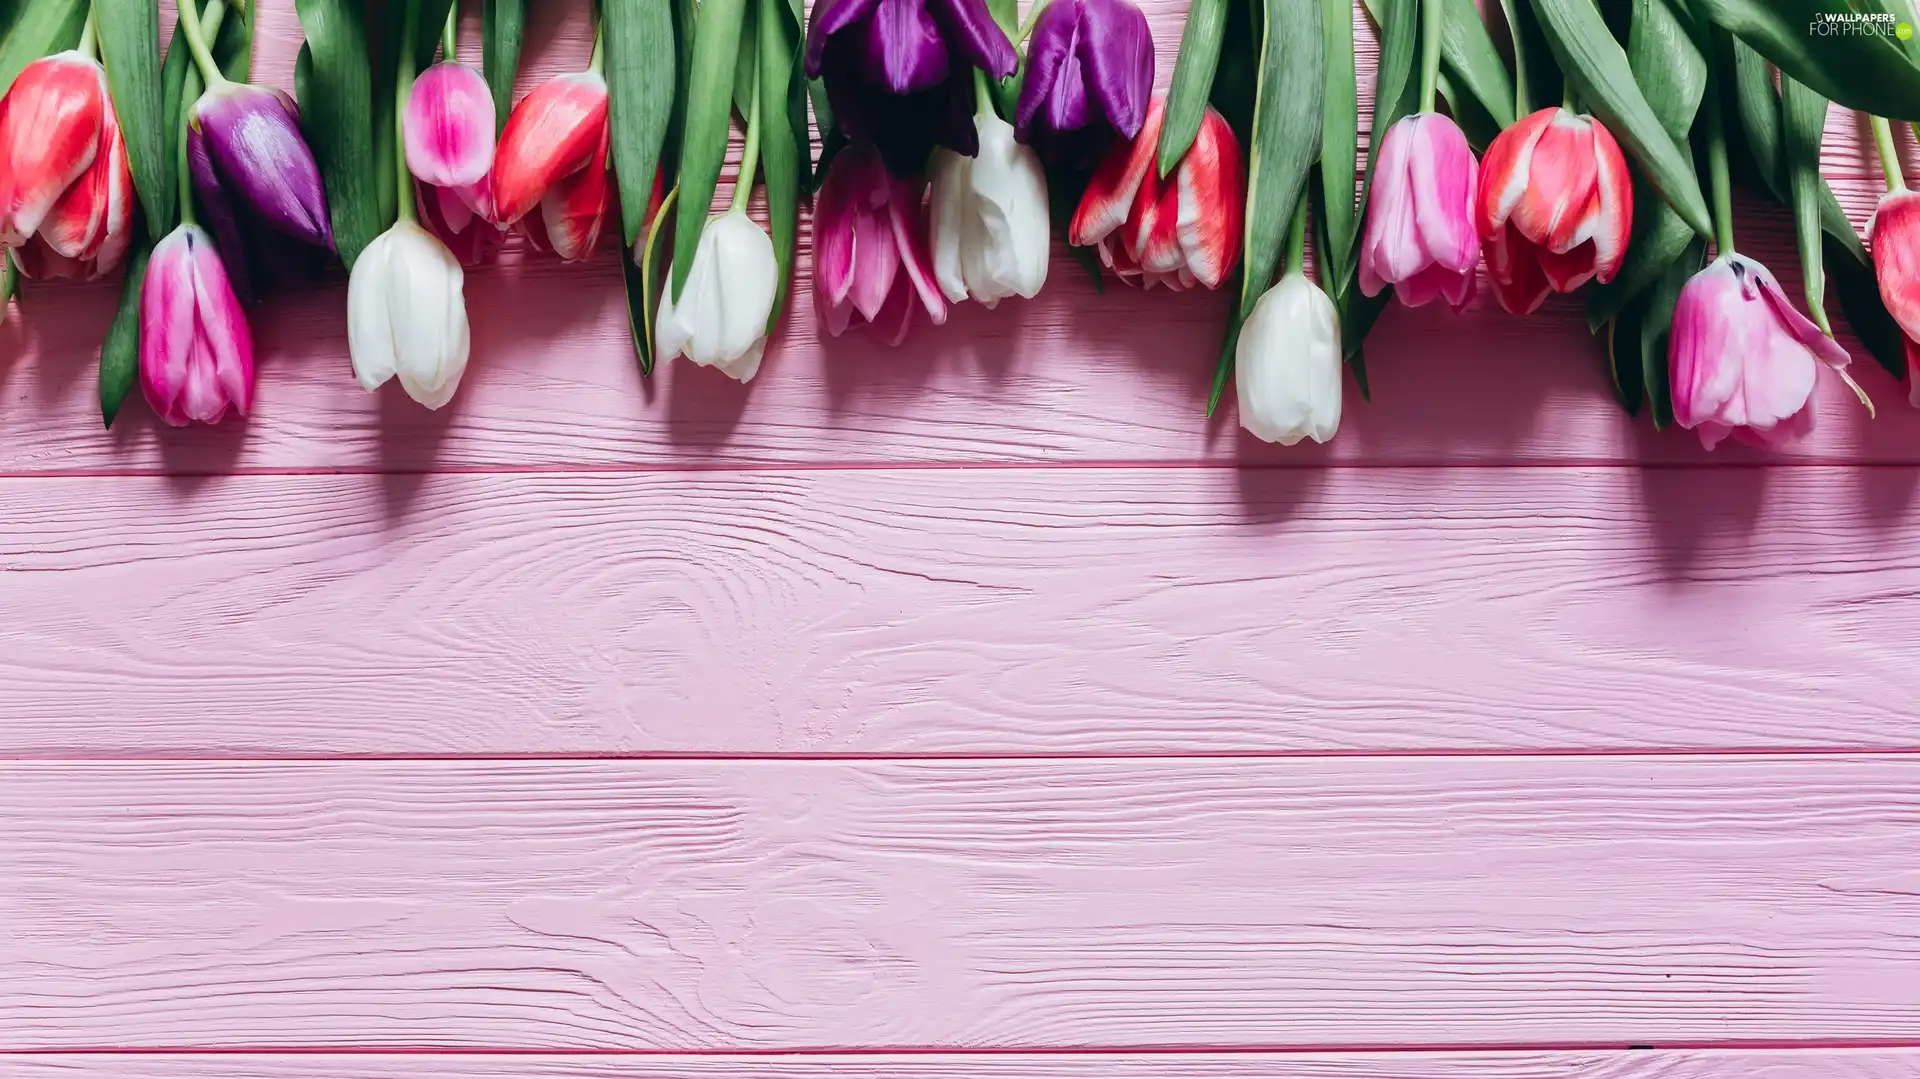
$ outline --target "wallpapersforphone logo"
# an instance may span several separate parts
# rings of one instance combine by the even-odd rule
[[[1914,36],[1914,26],[1890,13],[1846,12],[1842,13],[1824,12],[1809,24],[1809,36],[1889,36],[1904,41]]]

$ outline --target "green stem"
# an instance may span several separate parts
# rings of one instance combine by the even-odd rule
[[[86,15],[77,49],[84,57],[93,58],[97,56],[98,39],[97,34],[97,12],[94,6],[90,4]]]
[[[1877,152],[1889,192],[1903,190],[1906,185],[1891,127],[1885,118],[1871,115],[1870,120]]]
[[[1446,0],[1421,0],[1422,42],[1420,95],[1418,112],[1434,112],[1441,51],[1441,40]]]
[[[757,73],[749,112],[748,123],[743,154],[730,205],[730,210],[744,212],[754,184],[754,176],[757,169],[760,147],[761,107]]]
[[[182,108],[178,121],[181,129],[176,160],[180,222],[186,225],[195,224],[194,198],[188,147],[194,109],[190,106]],[[192,0],[181,0],[183,12],[193,7]],[[194,88],[189,85],[186,89],[190,91]]]
[[[196,5],[190,0],[179,6],[178,22],[185,34],[186,43],[208,89],[220,86],[228,82],[212,56],[201,24],[195,9]]]
[[[603,20],[597,20],[595,27],[595,37],[589,63],[589,71],[600,75],[604,70]]]
[[[1577,112],[1577,101],[1574,88],[1570,80],[1563,79],[1563,98],[1561,107],[1568,112]]]
[[[1035,0],[1026,18],[1021,24],[1013,43],[1016,47],[1025,41],[1031,35],[1038,18],[1048,5],[1049,0]]]
[[[1723,109],[1718,86],[1710,82],[1704,103],[1707,123],[1707,152],[1717,253],[1721,258],[1735,253],[1731,201],[1731,187]]]
[[[1285,272],[1290,275],[1304,272],[1304,255],[1308,205],[1307,199],[1303,190],[1296,202],[1296,207],[1292,218],[1288,237],[1287,258]]]
[[[993,101],[988,78],[984,71],[974,68],[974,75],[976,106],[976,116],[985,114],[993,111]]]
[[[442,57],[443,61],[451,62],[457,60],[459,4],[457,0],[449,6],[447,19],[442,32],[441,41]]]
[[[415,51],[404,44],[399,50],[399,68],[396,86],[394,135],[396,144],[396,173],[398,220],[412,223],[417,220],[412,181],[406,158],[405,123],[406,107],[416,75]],[[410,43],[415,40],[418,17],[419,0],[406,0],[401,43]]]

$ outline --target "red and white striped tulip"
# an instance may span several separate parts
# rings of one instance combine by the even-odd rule
[[[24,251],[37,239],[39,249],[22,258],[40,276],[96,276],[112,268],[125,253],[132,222],[132,190],[124,143],[109,98],[103,67],[98,62],[73,50],[38,59],[23,69],[0,104],[0,246]]]
[[[125,140],[112,108],[104,113],[102,145],[92,164],[57,200],[32,238],[16,252],[16,260],[25,277],[40,279],[97,279],[117,269],[131,246],[135,194]]]
[[[1432,112],[1410,115],[1396,122],[1382,139],[1373,174],[1358,268],[1362,292],[1372,297],[1391,284],[1403,305],[1417,308],[1443,296],[1456,311],[1465,306],[1475,292],[1475,269],[1480,257],[1480,241],[1472,221],[1477,185],[1477,165],[1463,133],[1451,118]]]
[[[1883,196],[1871,225],[1870,239],[1881,298],[1903,331],[1908,374],[1909,403],[1920,408],[1920,191],[1900,188]]]
[[[245,416],[251,405],[254,386],[254,351],[249,328],[212,236],[195,224],[186,224],[175,229],[154,248],[142,287],[140,306],[139,372],[144,393],[151,407],[166,423],[179,427],[191,422],[217,423],[230,408]]]
[[[1214,290],[1224,282],[1240,258],[1245,189],[1242,151],[1225,119],[1209,106],[1194,141],[1171,176],[1161,180],[1155,161],[1166,104],[1164,95],[1157,95],[1138,134],[1130,143],[1118,143],[1097,168],[1070,224],[1069,243],[1097,247],[1103,264],[1128,282],[1182,289],[1198,284]]]
[[[608,177],[609,124],[607,83],[599,73],[588,71],[559,76],[537,87],[512,111],[495,152],[492,176],[494,220],[502,226],[517,224],[538,208],[539,219],[524,226],[535,245],[553,251],[569,262],[589,257],[595,247],[613,197]]]
[[[1550,292],[1571,293],[1589,280],[1612,281],[1624,259],[1632,223],[1632,186],[1623,154],[1607,127],[1591,117],[1554,106],[1528,115],[1493,139],[1481,164],[1479,191],[1474,206],[1474,225],[1483,244],[1489,275],[1501,305],[1512,314],[1526,314],[1538,309]]]

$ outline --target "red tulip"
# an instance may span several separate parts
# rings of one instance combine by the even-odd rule
[[[609,129],[604,124],[594,160],[603,164],[589,166],[559,180],[542,197],[537,214],[530,213],[521,221],[522,229],[537,249],[557,254],[563,261],[582,261],[592,255],[612,202],[613,190],[610,171],[605,165],[609,144]]]
[[[1240,255],[1244,194],[1241,150],[1225,119],[1209,107],[1195,139],[1173,174],[1162,180],[1154,163],[1166,105],[1164,95],[1156,97],[1137,136],[1129,143],[1118,144],[1096,170],[1076,210],[1069,231],[1069,242],[1077,246],[1097,245],[1103,263],[1126,281],[1184,289],[1196,283],[1217,289],[1233,269]]]
[[[36,60],[23,69],[0,104],[0,247],[21,248],[38,234],[59,205],[54,253],[70,259],[88,248],[104,245],[110,193],[111,166],[97,172],[91,167],[118,136],[101,64],[73,50]],[[78,181],[86,190],[70,199],[66,196]],[[101,225],[96,229],[92,223],[97,214]]]
[[[1539,307],[1549,291],[1570,293],[1592,278],[1604,283],[1613,279],[1624,259],[1632,220],[1632,188],[1624,157],[1608,129],[1593,118],[1556,107],[1531,113],[1496,137],[1484,155],[1474,213],[1474,224],[1484,246],[1489,275],[1502,306],[1513,314],[1528,314]]]
[[[1920,192],[1902,188],[1883,195],[1869,233],[1882,301],[1903,330],[1908,371],[1910,403],[1920,408]]]
[[[502,225],[513,225],[537,208],[542,212],[538,232],[528,226],[537,244],[543,241],[570,261],[590,255],[612,197],[606,175],[609,134],[607,85],[600,75],[590,71],[559,76],[534,89],[511,113],[496,150],[492,175],[495,220]]]
[[[98,279],[117,268],[130,248],[135,197],[125,141],[111,108],[105,114],[104,152],[98,153],[89,169],[61,195],[40,225],[37,234],[15,253],[17,262],[26,277],[38,279]]]

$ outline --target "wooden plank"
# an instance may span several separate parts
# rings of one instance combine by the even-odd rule
[[[17,762],[0,769],[0,866],[10,931],[0,941],[0,1047],[371,1047],[718,1049],[1591,1045],[1910,1038],[1920,1023],[1920,757],[1740,758],[1441,758],[1223,761],[671,762]]]
[[[802,229],[801,297],[759,380],[746,389],[712,373],[670,364],[650,383],[636,373],[614,251],[581,268],[514,253],[468,278],[476,356],[456,403],[439,414],[420,410],[394,390],[370,397],[351,381],[344,338],[344,284],[273,299],[253,317],[262,359],[256,415],[216,429],[164,430],[140,407],[111,435],[99,430],[92,360],[114,299],[109,288],[31,288],[26,306],[0,326],[0,473],[275,470],[429,471],[436,468],[597,467],[923,461],[1300,463],[1737,462],[1765,459],[1738,448],[1707,456],[1687,434],[1657,435],[1620,414],[1576,302],[1558,300],[1534,319],[1508,318],[1486,296],[1466,315],[1391,309],[1368,346],[1375,400],[1364,404],[1352,390],[1341,435],[1329,447],[1270,448],[1238,433],[1231,404],[1211,424],[1201,416],[1226,301],[1215,295],[1141,294],[1120,286],[1099,297],[1060,250],[1043,296],[990,311],[964,304],[943,329],[921,328],[905,350],[878,349],[860,336],[823,338],[806,297],[806,230]],[[1903,405],[1904,390],[1864,362],[1860,380],[1882,404],[1881,419],[1869,422],[1841,387],[1823,388],[1820,433],[1786,460],[1920,463],[1920,416]],[[589,35],[584,4],[535,4],[523,85],[585,62]],[[1855,124],[1835,113],[1826,169],[1857,221],[1865,222],[1879,187]],[[1743,203],[1741,248],[1771,264],[1797,296],[1789,223],[1782,213]],[[258,71],[286,86],[299,36],[289,4],[263,5]],[[1170,78],[1183,0],[1148,0],[1164,82]],[[1363,33],[1362,71],[1371,74],[1371,38]]]
[[[625,753],[970,754],[1839,747],[1914,747],[1920,512],[1910,505],[1915,476],[1895,470],[1382,470],[998,469],[644,474],[11,479],[0,490],[0,756]]]
[[[1135,1054],[855,1055],[798,1057],[728,1056],[673,1057],[400,1055],[172,1055],[0,1056],[5,1073],[18,1079],[338,1079],[344,1072],[358,1079],[741,1079],[1093,1079],[1659,1079],[1909,1079],[1920,1072],[1920,1053],[1910,1049],[1723,1050],[1233,1054]]]

